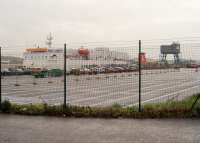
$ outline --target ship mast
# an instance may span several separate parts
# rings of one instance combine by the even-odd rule
[[[51,34],[51,32],[47,37],[47,39],[46,44],[47,44],[49,49],[53,48],[52,47],[52,42],[53,38]]]

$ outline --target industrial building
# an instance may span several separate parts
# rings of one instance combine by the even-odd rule
[[[2,70],[15,69],[22,68],[23,66],[23,59],[18,57],[8,56],[3,56],[1,57],[2,59],[1,63],[2,69]]]

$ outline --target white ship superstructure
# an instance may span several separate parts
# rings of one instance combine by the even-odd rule
[[[67,70],[69,70],[73,68],[80,68],[84,66],[95,65],[99,65],[118,64],[126,64],[129,59],[128,53],[115,51],[110,51],[109,48],[105,48],[103,47],[99,48],[95,48],[90,50],[87,49],[82,47],[83,48],[75,49],[67,49],[66,53],[67,57],[66,56],[67,64]],[[28,50],[27,48],[23,55],[23,65],[28,68],[53,69],[57,68],[59,69],[63,69],[64,55],[63,49],[35,48],[29,48]]]

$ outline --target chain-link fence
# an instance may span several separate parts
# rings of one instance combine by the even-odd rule
[[[31,103],[46,103],[50,105],[56,105],[65,103],[70,105],[85,106],[109,106],[115,104],[119,104],[123,106],[128,106],[137,105],[141,100],[141,104],[150,103],[155,103],[169,101],[180,100],[184,98],[200,91],[199,82],[200,72],[198,69],[200,64],[199,61],[200,50],[198,48],[200,45],[197,38],[176,38],[174,39],[166,39],[142,40],[140,48],[138,41],[91,42],[89,43],[68,43],[66,46],[66,53],[64,49],[64,44],[58,44],[48,48],[38,47],[34,48],[23,46],[1,47],[1,89],[2,100],[8,100],[14,103],[24,104]]]

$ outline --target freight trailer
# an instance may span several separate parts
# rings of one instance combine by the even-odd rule
[[[40,78],[55,77],[59,77],[63,75],[63,71],[59,69],[54,69],[50,70],[43,70],[35,72],[34,71],[32,75],[36,78]]]
[[[52,69],[48,71],[48,75],[52,77],[59,77],[63,75],[63,71],[59,69]]]

